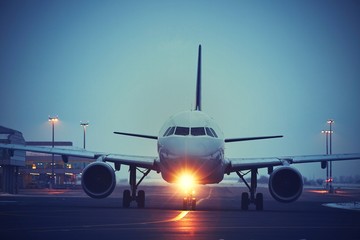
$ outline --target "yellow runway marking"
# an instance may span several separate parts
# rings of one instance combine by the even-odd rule
[[[185,217],[189,212],[190,211],[182,211],[179,215],[172,219],[171,218],[169,222],[178,221]]]
[[[213,191],[213,188],[211,188],[207,197],[205,198],[200,199],[197,203],[198,204],[200,204],[202,201],[210,199],[211,196]]]

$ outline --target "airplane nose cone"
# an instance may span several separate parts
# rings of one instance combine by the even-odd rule
[[[218,150],[219,146],[217,143],[212,140],[207,139],[189,138],[178,138],[174,139],[169,139],[164,146],[169,154],[179,156],[184,156],[201,157],[208,156],[212,154],[216,151]]]

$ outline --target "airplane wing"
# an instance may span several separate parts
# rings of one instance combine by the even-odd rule
[[[275,135],[277,136],[267,136],[251,137],[235,138],[228,138],[224,140],[226,142],[224,143],[235,142],[246,141],[259,140],[266,139],[277,138],[281,138],[284,136],[280,135]]]
[[[109,162],[127,165],[132,165],[138,167],[149,169],[160,172],[160,170],[157,163],[158,161],[156,157],[139,156],[131,155],[112,154],[99,152],[95,152],[81,149],[69,148],[66,149],[64,148],[39,147],[14,144],[0,144],[0,149],[7,149],[11,151],[16,150],[34,152],[50,154],[61,155],[65,163],[66,161],[67,163],[68,157],[79,157],[100,160],[104,162]]]
[[[278,166],[286,166],[292,164],[308,163],[321,162],[332,161],[355,160],[360,160],[360,153],[355,153],[353,154],[343,154],[321,155],[316,155],[294,156],[283,157],[261,158],[227,158],[228,164],[227,173],[235,172],[237,171],[248,170],[256,168],[262,168]]]

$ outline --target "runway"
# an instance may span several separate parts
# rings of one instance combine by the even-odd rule
[[[322,204],[331,203],[350,203],[357,204],[360,200],[360,189],[344,189],[335,194],[328,194],[318,190],[304,189],[303,195],[295,203],[287,204],[279,203],[272,199],[266,187],[257,190],[264,193],[264,211],[256,211],[253,206],[247,211],[240,211],[240,197],[245,188],[232,186],[202,186],[197,189],[198,204],[196,211],[181,211],[182,195],[173,185],[157,186],[146,186],[142,187],[146,192],[146,209],[137,209],[134,205],[129,209],[122,209],[122,192],[126,186],[118,187],[112,195],[108,198],[100,200],[88,198],[81,190],[29,190],[23,191],[18,195],[11,195],[1,194],[0,199],[0,238],[5,240],[10,239],[94,239],[98,240],[115,239],[226,239],[360,239],[360,211],[327,207]]]

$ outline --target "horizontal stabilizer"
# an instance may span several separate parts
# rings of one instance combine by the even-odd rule
[[[280,135],[275,135],[277,136],[268,136],[252,137],[236,138],[231,138],[225,139],[226,144],[228,142],[237,142],[244,141],[259,140],[264,139],[277,138],[281,138],[284,136]]]
[[[143,138],[152,139],[157,140],[159,138],[156,136],[147,135],[139,134],[128,133],[120,132],[114,132],[114,134],[124,135],[129,136]]]

